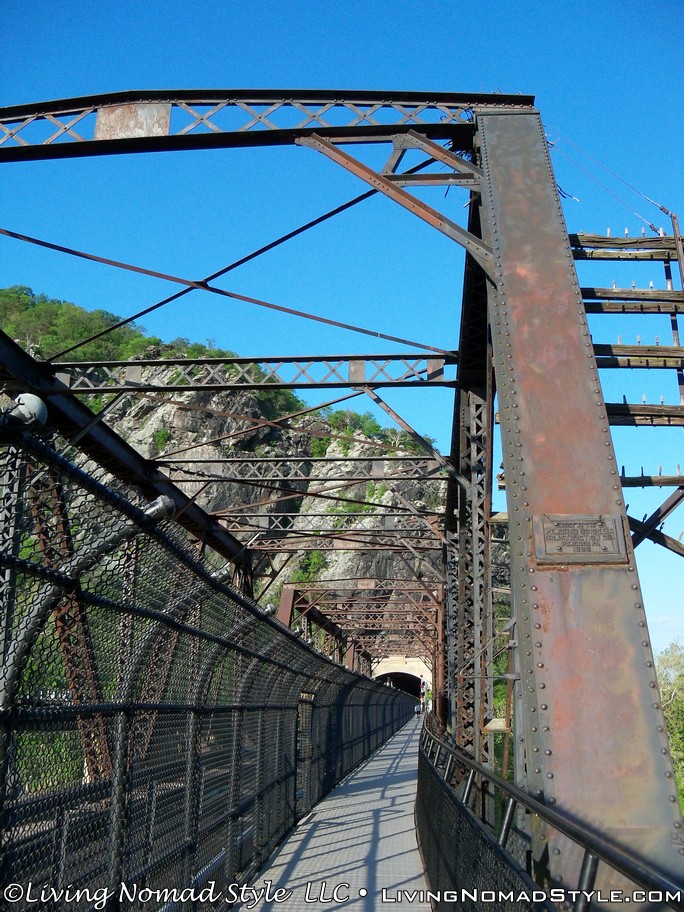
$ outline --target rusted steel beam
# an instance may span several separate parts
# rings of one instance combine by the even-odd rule
[[[684,482],[684,476],[679,475],[657,475],[621,476],[620,480],[623,488],[640,487],[680,487]]]
[[[676,405],[633,403],[605,403],[606,412],[611,426],[663,426],[680,427],[684,426],[684,406]],[[500,424],[502,419],[501,412],[496,417]]]
[[[616,237],[584,232],[568,234],[571,247],[576,248],[610,250],[636,249],[651,250],[669,250],[675,248],[675,238],[671,235],[646,236],[636,237]]]
[[[423,152],[431,158],[451,168],[454,172],[474,179],[478,181],[483,177],[482,169],[472,162],[457,155],[452,151],[422,135],[415,130],[411,130],[406,134],[398,136],[394,141],[395,148],[404,150],[409,149],[417,149]],[[441,172],[442,177],[449,177],[449,175]]]
[[[424,385],[453,387],[454,379],[444,370],[457,364],[457,353],[439,358],[432,354],[403,354],[375,355],[286,356],[277,358],[185,358],[90,362],[75,361],[55,363],[52,367],[56,377],[74,394],[95,395],[104,392],[183,392],[210,389],[214,391],[307,388],[347,388],[364,384],[374,387]]]
[[[273,531],[277,530],[307,532],[316,531],[320,534],[333,535],[340,533],[345,529],[344,518],[364,518],[363,534],[388,531],[384,520],[404,520],[408,514],[389,511],[377,512],[366,511],[351,514],[337,513],[330,511],[326,513],[303,513],[294,512],[265,514],[261,512],[246,513],[241,511],[233,513],[229,508],[220,513],[224,524],[237,527],[260,528]],[[411,527],[397,524],[396,532],[402,534],[410,534]],[[432,514],[425,519],[438,520],[438,514]],[[368,523],[369,519],[374,521],[373,527]],[[301,495],[306,497],[306,491]],[[321,518],[327,521],[321,523]],[[431,530],[436,534],[437,530]]]
[[[441,463],[435,458],[415,456],[370,455],[368,456],[344,456],[344,462],[353,465],[361,465],[371,468],[367,475],[380,479],[386,477],[388,470],[394,466],[412,469],[414,478],[422,478],[436,470],[443,470]],[[260,458],[246,455],[238,460],[234,458],[206,458],[201,455],[193,457],[169,457],[156,460],[157,464],[211,464],[270,465],[287,466],[290,471],[298,471],[302,465],[311,466],[329,465],[340,460],[326,457],[281,456]]]
[[[456,380],[444,370],[456,364],[459,356],[455,353],[450,358],[441,358],[406,355],[330,356],[271,359],[214,358],[210,359],[161,359],[126,362],[67,362],[54,365],[55,376],[74,394],[85,396],[111,392],[142,393],[199,391],[208,389],[216,391],[311,388],[316,389],[350,388],[362,385],[371,388],[429,386],[453,388]],[[672,368],[681,370],[684,363],[684,349],[680,346],[648,345],[596,344],[594,348],[600,368]],[[16,384],[11,376],[6,378],[5,389],[12,390]]]
[[[325,600],[317,601],[315,605],[325,608],[325,613],[339,620],[375,620],[392,619],[403,620],[425,624],[434,623],[436,612],[435,608],[428,611],[418,607],[411,599],[395,599],[384,604],[370,604],[361,600],[348,604]]]
[[[242,459],[219,457],[214,458],[161,456],[154,460],[156,465],[165,466],[173,477],[198,480],[198,470],[200,479],[242,483],[249,481],[283,482],[290,485],[298,481],[312,482],[317,479],[316,474],[322,467],[326,467],[325,482],[352,481],[362,483],[385,481],[433,481],[441,484],[444,480],[444,468],[438,461],[430,458],[411,457],[399,458],[395,461],[390,457],[345,458],[341,469],[339,460],[328,457],[312,458],[299,457],[280,459],[246,457]],[[370,502],[357,498],[344,498],[318,491],[324,496],[320,499],[366,505]],[[301,496],[301,491],[289,492],[281,497],[275,498],[270,502],[280,502]],[[212,467],[213,473],[203,468],[204,466]],[[378,448],[383,448],[385,444],[378,444]],[[194,467],[186,469],[186,465]]]
[[[640,535],[642,540],[646,538],[662,546],[676,554],[684,557],[684,544],[670,536],[655,528],[647,530],[644,523],[629,516],[629,529],[636,535]]]
[[[320,135],[315,134],[297,140],[298,144],[307,146],[324,154],[332,160],[430,225],[461,245],[486,269],[491,260],[491,251],[482,240],[464,229],[456,223],[397,186],[383,174],[378,173],[353,157]]]
[[[250,542],[249,547],[250,551],[260,553],[281,553],[285,554],[322,549],[331,545],[331,539],[314,536],[304,538],[296,534],[274,539],[258,538]],[[399,540],[391,541],[378,540],[373,542],[366,541],[342,540],[336,539],[331,546],[338,550],[348,551],[363,550],[377,552],[400,552],[408,550],[403,542]],[[435,541],[414,545],[415,550],[423,554],[440,554],[442,545]]]
[[[366,594],[355,593],[342,595],[336,590],[332,589],[329,593],[319,591],[311,600],[314,604],[326,607],[326,612],[339,613],[378,617],[384,615],[406,615],[422,621],[434,621],[438,608],[437,602],[418,592],[421,598],[413,598],[414,593],[407,590],[390,591],[370,597]]]
[[[641,543],[652,532],[684,501],[684,484],[670,495],[664,503],[649,517],[642,524],[642,528],[632,534],[632,542],[634,547]]]
[[[300,586],[302,593],[309,588],[313,590],[323,585],[327,588],[330,584],[336,584],[341,592],[350,589],[354,591],[359,590],[363,591],[376,589],[399,588],[415,588],[418,584],[414,577],[393,578],[379,576],[377,577],[337,577],[321,581],[313,581]]]
[[[221,461],[217,461],[216,472],[185,470],[181,467],[175,470],[170,462],[155,460],[155,464],[168,466],[168,478],[177,484],[208,482],[212,484],[231,484],[240,485],[249,484],[256,487],[271,487],[266,482],[284,484],[298,480],[309,481],[315,480],[309,475],[298,478],[291,474],[280,473],[267,467],[262,471],[258,466],[248,467],[243,472],[229,462],[226,466],[227,474],[220,472]],[[343,469],[340,474],[328,474],[325,480],[332,483],[343,482],[369,483],[377,481],[377,476],[367,474],[347,472]],[[398,473],[380,477],[390,481],[406,482],[427,481],[443,482],[445,478],[430,476],[426,478],[412,474]],[[317,492],[301,492],[294,497],[316,497]],[[359,500],[351,500],[350,503],[364,503]],[[259,484],[260,479],[264,481],[264,485]],[[334,499],[328,496],[328,500]]]
[[[345,630],[354,631],[356,636],[365,634],[372,635],[386,633],[405,632],[409,634],[427,638],[434,637],[434,624],[427,620],[417,621],[410,616],[392,615],[383,616],[379,615],[365,618],[361,614],[345,617],[341,615],[336,616],[336,620]]]
[[[290,628],[295,620],[294,611],[296,607],[300,615],[304,614],[319,627],[338,640],[343,638],[343,630],[336,624],[319,611],[316,607],[307,604],[303,607],[300,599],[298,604],[298,594],[295,585],[288,584],[283,587],[277,619]]]
[[[683,841],[668,745],[623,497],[589,329],[540,119],[534,114],[506,117],[484,113],[477,118],[483,170],[483,235],[494,249],[494,280],[489,308],[502,430],[511,548],[512,592],[521,683],[516,689],[522,707],[520,736],[526,740],[526,790],[600,830],[607,838],[657,862],[662,869],[681,878]],[[535,827],[532,834],[535,863],[566,882],[576,882],[580,861],[564,839]],[[599,872],[597,886],[612,882]]]
[[[535,102],[532,96],[471,94],[306,90],[195,90],[131,91],[11,106],[0,109],[0,160],[12,161],[182,149],[200,149],[291,144],[296,138],[318,132],[330,137],[374,141],[418,129],[427,137],[457,139],[458,148],[470,149],[474,132],[470,112],[489,108],[517,110],[528,108]]]
[[[65,592],[53,614],[56,636],[58,640],[70,697],[75,705],[100,705],[104,702],[102,685],[94,650],[88,614],[78,594]],[[72,524],[63,487],[49,469],[44,470],[32,465],[26,467],[26,497],[33,521],[35,537],[43,565],[52,569],[68,562],[74,555]],[[100,712],[76,719],[84,759],[85,775],[90,782],[107,780],[112,774],[112,759],[107,734],[107,720]]]
[[[407,553],[430,561],[440,553],[439,543],[425,542],[413,542],[410,550],[406,539],[383,540],[377,535],[377,541],[365,540],[348,540],[340,537],[320,536],[311,535],[304,538],[296,533],[276,538],[259,536],[258,533],[251,536],[249,543],[250,549],[259,554],[295,554],[313,550],[317,551],[329,549],[344,551]]]
[[[353,588],[341,589],[333,583],[323,580],[315,586],[303,584],[298,584],[298,593],[309,601],[315,600],[317,604],[330,601],[336,605],[340,603],[346,604],[360,602],[367,604],[385,604],[391,599],[402,595],[408,598],[414,595],[424,597],[425,601],[411,602],[415,606],[421,606],[427,608],[434,599],[434,591],[439,588],[439,583],[434,583],[428,593],[416,586],[410,588],[405,584],[394,585],[390,580],[386,588],[375,588],[367,589]]]
[[[249,589],[251,576],[251,561],[243,545],[176,487],[154,464],[143,457],[103,423],[93,423],[93,413],[67,391],[63,384],[54,378],[48,369],[25,352],[5,334],[0,332],[0,361],[5,372],[21,383],[24,390],[33,392],[47,402],[49,425],[60,431],[68,440],[78,436],[80,448],[118,478],[137,486],[152,499],[161,495],[170,497],[175,506],[179,524],[198,540],[209,546],[228,560],[233,561],[244,577]]]

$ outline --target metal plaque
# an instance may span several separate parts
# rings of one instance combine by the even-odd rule
[[[627,563],[625,534],[621,518],[618,514],[584,515],[564,515],[539,515],[533,518],[533,526],[536,558],[539,563]]]

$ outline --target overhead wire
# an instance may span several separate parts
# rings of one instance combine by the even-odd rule
[[[292,239],[336,216],[377,194],[379,190],[373,188],[355,197],[277,238],[204,278],[199,284],[203,285],[221,277]],[[84,345],[96,340],[113,331],[127,325],[196,290],[195,284],[161,300],[129,317],[121,319],[81,341],[51,356],[48,360],[61,358]],[[62,247],[31,239],[35,243],[66,253],[85,256],[110,265],[122,265],[115,262],[90,256]],[[407,171],[408,174],[417,173],[435,161],[431,157]],[[3,234],[18,239],[29,240],[28,236],[23,236],[0,229]]]
[[[649,197],[616,172],[591,155],[569,139],[555,130],[554,131],[559,139],[571,146],[582,155],[604,170],[635,193],[640,196],[646,201],[655,206],[665,214],[671,216],[672,212],[666,207]]]
[[[206,277],[203,281],[207,282],[212,281],[247,263],[261,255],[274,249],[280,245],[361,202],[378,191],[372,190],[358,196],[293,230],[271,242],[244,256]],[[194,289],[186,288],[146,308],[127,318],[122,319],[101,331],[53,356],[59,358],[90,342],[95,340],[116,329],[123,327],[188,294]]]
[[[593,174],[559,148],[554,147],[557,152],[576,167],[584,173],[599,186],[632,214],[647,225],[656,235],[660,234],[659,230],[655,225],[642,215],[617,194],[608,187]],[[577,198],[569,194],[562,192],[564,198],[570,197],[576,200]]]
[[[254,487],[286,495],[265,501],[238,505],[240,508],[244,506],[261,506],[284,502],[286,500],[310,498],[316,500],[323,500],[347,505],[352,504],[375,507],[381,510],[390,510],[409,516],[414,515],[409,509],[398,505],[388,505],[364,499],[334,496],[328,492],[348,489],[359,485],[365,479],[356,479],[343,482],[337,482],[319,491],[300,490],[287,486],[284,482],[279,485],[272,484],[273,479],[256,480],[252,479],[241,479],[234,484]],[[185,474],[204,480],[209,484],[213,481],[221,481],[223,477],[199,470],[187,470]],[[240,517],[235,506],[218,511],[211,515],[225,514]],[[430,516],[435,515],[434,511],[419,511],[421,515]],[[392,476],[388,474],[387,479],[392,480]],[[182,481],[190,480],[183,477]],[[297,514],[281,514],[285,515],[299,515]]]
[[[196,281],[100,256],[53,243],[4,228],[0,228],[0,234],[11,238],[87,260],[183,285],[189,289],[209,292],[217,295],[312,321],[408,346],[437,353],[443,355],[453,355],[453,352],[415,341],[320,316],[216,287],[203,280]],[[83,342],[47,359],[51,361],[86,343]]]
[[[644,193],[616,172],[597,159],[592,156],[572,141],[554,129],[553,131],[558,140],[547,140],[551,149],[559,154],[585,174],[633,215],[643,222],[657,235],[661,234],[661,230],[635,209],[620,196],[613,191],[594,174],[557,146],[559,141],[566,143],[594,164],[601,168],[641,198],[657,208],[671,218],[673,213],[666,207],[649,197]],[[558,188],[564,198],[568,197],[577,200],[577,198],[566,193]]]

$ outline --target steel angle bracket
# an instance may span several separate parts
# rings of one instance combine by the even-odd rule
[[[442,146],[438,143],[427,138],[414,130],[398,135],[393,139],[396,149],[406,149],[413,148],[421,150],[432,158],[452,168],[457,172],[472,177],[479,182],[484,176],[482,169],[476,165]]]
[[[488,275],[492,278],[492,249],[488,245],[459,225],[399,187],[392,179],[373,170],[319,135],[315,134],[308,137],[296,138],[296,143],[320,152],[365,182],[462,246],[470,253]]]

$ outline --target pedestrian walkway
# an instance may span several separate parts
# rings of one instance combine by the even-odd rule
[[[393,909],[396,902],[410,903],[411,912],[430,912],[430,905],[422,895],[427,889],[415,834],[414,809],[416,790],[418,748],[422,717],[411,721],[363,764],[356,769],[304,818],[272,857],[254,885],[258,891],[268,886],[268,893],[257,902],[243,903],[239,908],[278,912],[334,912],[343,905],[345,912],[374,912],[380,908]]]

